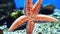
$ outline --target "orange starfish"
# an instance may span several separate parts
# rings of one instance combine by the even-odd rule
[[[58,21],[58,20],[52,17],[45,15],[40,15],[38,14],[38,10],[40,6],[41,2],[41,0],[37,0],[37,1],[34,5],[33,7],[32,4],[32,0],[26,0],[25,7],[25,15],[24,15],[20,17],[16,20],[14,22],[11,26],[9,30],[7,31],[11,31],[10,32],[17,28],[19,26],[20,26],[26,22],[28,23],[27,24],[27,34],[32,34],[32,33],[34,26],[34,22],[37,21],[45,21],[54,22]],[[27,22],[27,21],[28,21],[29,22]]]

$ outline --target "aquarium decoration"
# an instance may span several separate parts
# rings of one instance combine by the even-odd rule
[[[26,28],[27,34],[32,34],[34,27],[34,22],[37,21],[44,22],[42,21],[47,22],[57,22],[58,20],[53,17],[47,16],[49,15],[44,15],[38,14],[38,10],[41,4],[42,0],[37,0],[37,2],[33,5],[35,6],[31,6],[34,4],[32,4],[32,0],[25,0],[25,11],[24,9],[25,13],[23,16],[21,16],[15,20],[11,26],[8,31],[10,32],[19,27],[20,26],[21,26],[27,22],[27,30]]]

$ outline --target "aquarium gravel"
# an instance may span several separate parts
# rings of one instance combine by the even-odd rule
[[[43,34],[56,34],[60,33],[56,31],[59,29],[60,29],[60,23],[59,22],[57,23],[35,23],[34,30],[32,34],[38,34],[40,32]],[[4,31],[4,34],[14,34],[12,33],[19,34],[26,34],[26,29],[22,30],[18,30],[14,32],[8,32],[8,28],[7,27]]]

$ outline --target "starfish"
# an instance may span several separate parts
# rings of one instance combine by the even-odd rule
[[[11,26],[8,31],[11,32],[12,31],[23,24],[27,22],[27,34],[32,34],[34,27],[34,22],[37,21],[44,21],[53,22],[57,22],[58,20],[53,17],[46,15],[44,15],[38,14],[38,10],[41,4],[42,0],[37,0],[37,1],[34,5],[33,7],[32,0],[25,0],[25,14],[22,16],[21,16],[15,20]]]

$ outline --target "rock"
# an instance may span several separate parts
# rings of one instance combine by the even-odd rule
[[[38,34],[42,34],[40,31]]]
[[[48,5],[47,4],[44,8],[43,6],[39,12],[39,14],[44,14],[49,15],[54,13],[55,6],[51,4]]]

